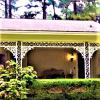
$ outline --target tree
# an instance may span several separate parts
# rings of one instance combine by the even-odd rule
[[[46,10],[48,6],[52,4],[53,5],[54,13],[55,16],[55,2],[52,0],[47,0],[49,1],[43,0],[30,0],[30,2],[34,2],[34,4],[36,3],[35,2],[39,1],[42,5],[43,19],[46,19],[47,15],[47,11]],[[21,17],[22,19],[22,16],[25,18],[31,18],[35,19],[35,17],[37,14],[42,13],[39,11],[37,12],[25,12],[24,15],[22,15]],[[26,8],[29,9],[33,7],[35,8],[40,6],[36,5],[34,5],[32,3],[30,4],[25,5]],[[31,15],[29,14],[34,15],[34,18],[33,16],[31,17],[27,17],[29,16]]]
[[[13,16],[12,11],[12,10],[16,10],[16,9],[15,5],[16,1],[19,1],[17,0],[2,0],[5,10],[4,9],[5,18],[12,18],[12,14]]]
[[[48,0],[48,2],[45,1],[47,0],[43,0],[43,4],[42,2],[43,6],[42,8],[43,10],[43,19],[46,19],[46,14],[47,14],[46,10],[47,6],[51,5],[52,3],[53,7],[54,14],[55,16],[55,1],[53,0]]]
[[[96,16],[96,5],[93,1],[92,5],[89,1],[86,5],[85,9],[84,10],[85,15],[86,15],[90,16],[94,21],[94,17]]]
[[[77,13],[77,6],[76,1],[78,0],[72,0],[73,4],[74,12],[75,16]]]
[[[46,19],[46,11],[47,5],[46,0],[43,0],[43,4],[42,2],[43,5],[42,10],[43,8],[43,19]]]
[[[12,0],[9,0],[8,9],[8,18],[12,18]]]
[[[42,0],[29,0],[29,3],[23,6],[27,9],[27,11],[24,11],[24,14],[20,16],[20,18],[25,18],[25,19],[35,19],[37,15],[40,14],[42,12],[42,8],[41,11],[35,10],[35,8],[38,8],[39,6],[38,3],[41,3],[42,6]],[[37,3],[37,2],[39,2]]]
[[[7,5],[7,0],[4,0],[5,4],[5,18],[9,17],[8,16]]]
[[[48,0],[49,4],[52,5],[53,9],[53,14],[52,19],[55,20],[61,20],[62,18],[56,13],[56,9],[54,8],[59,8],[59,5],[57,5],[57,1],[55,0]]]
[[[62,11],[63,14],[65,14],[65,19],[68,19],[68,14],[70,10],[69,11],[68,7],[73,0],[61,0],[61,1],[59,5],[60,8],[63,8]],[[75,8],[75,7],[74,6],[74,8]]]
[[[12,0],[4,0],[5,4],[5,18],[12,18]]]
[[[55,7],[56,3],[54,0],[48,0],[51,5],[53,6],[54,18],[55,20],[55,15],[56,15],[55,11]]]
[[[5,0],[0,0],[0,11],[2,14],[0,17],[3,18],[3,17],[7,18],[7,1]],[[6,10],[5,11],[5,9],[6,9]]]

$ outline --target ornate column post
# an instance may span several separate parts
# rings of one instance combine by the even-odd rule
[[[18,61],[16,61],[18,65],[22,67],[22,63],[21,59],[22,61],[21,56],[21,41],[17,41],[17,56],[16,60]]]
[[[31,42],[32,43],[28,42],[22,42],[21,45],[22,43],[21,48],[21,65],[22,63],[22,59],[23,61],[23,65],[26,66],[27,66],[27,55],[26,55],[28,51],[29,51],[33,49],[34,49],[34,44]]]
[[[89,50],[89,43],[87,42],[85,42],[85,52],[84,56],[85,68],[85,78],[90,78],[90,63]]]

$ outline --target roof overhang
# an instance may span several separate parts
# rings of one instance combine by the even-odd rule
[[[29,31],[27,32],[32,31],[32,32],[35,31],[43,31],[58,32],[100,32],[100,24],[96,22],[92,21],[84,21],[68,20],[42,20],[26,19],[0,19],[0,31]]]

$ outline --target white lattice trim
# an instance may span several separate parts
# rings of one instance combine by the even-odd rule
[[[2,47],[7,50],[11,52],[13,55],[15,59],[16,57],[16,46],[0,46],[1,47]]]
[[[89,57],[92,58],[94,52],[100,49],[100,47],[94,46],[96,47],[89,47]]]
[[[35,47],[31,46],[22,46],[21,49],[21,58],[23,59],[28,51],[33,49]]]

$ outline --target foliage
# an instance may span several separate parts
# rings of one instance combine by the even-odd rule
[[[86,15],[87,15],[91,17],[94,16],[96,16],[96,4],[91,4],[87,3],[85,8],[83,12],[85,16]]]
[[[36,79],[36,81],[38,85],[34,87],[37,88],[39,87],[40,88],[45,88],[43,87],[48,88],[53,87],[56,86],[60,87],[58,86],[66,88],[73,86],[73,87],[76,86],[83,86],[88,87],[92,86],[93,87],[94,86],[99,87],[100,83],[100,79],[72,79],[74,80],[70,79],[55,79],[57,80],[53,79]],[[39,86],[40,84],[40,87]]]
[[[32,85],[34,81],[34,79],[38,78],[37,77],[37,73],[32,66],[28,66],[28,67],[23,68],[21,72],[21,76],[22,80],[25,80],[26,82],[26,87],[28,87]]]
[[[9,100],[13,100],[20,99],[18,100],[22,99],[25,99],[26,97],[27,90],[26,87],[26,82],[22,80],[14,79],[10,79],[10,81],[6,81],[8,82],[2,80],[0,84],[0,99],[2,99],[6,100],[4,99]]]
[[[75,15],[76,14],[71,14],[68,18],[68,19],[75,20],[95,20],[96,18],[96,8],[95,4],[89,5],[91,4],[87,3],[86,6],[83,11]]]
[[[17,9],[19,8],[15,6],[15,5],[18,0],[0,0],[0,1],[2,5],[2,9],[0,9],[2,12],[3,14],[4,12],[4,17],[7,18],[12,18],[14,16],[12,12],[15,11],[19,10]],[[2,17],[3,17],[3,16],[2,15]]]
[[[4,67],[2,64],[0,67],[0,99],[9,100],[18,100],[16,99],[20,100],[28,98],[27,97],[27,95],[26,95],[28,91],[28,87],[27,86],[31,85],[33,82],[35,77],[36,78],[37,77],[36,73],[37,75],[36,70],[35,72],[32,66],[30,66],[23,68],[19,67],[15,62],[11,60],[12,61],[7,61]]]
[[[73,20],[95,20],[96,16],[95,15],[91,15],[83,13],[84,14],[80,14],[74,15],[76,14],[71,14],[68,18],[68,19]]]
[[[66,98],[62,95],[64,94],[51,94],[44,91],[40,91],[42,92],[38,92],[37,95],[34,96],[34,100],[66,100]]]
[[[8,0],[9,2],[9,4],[6,3],[6,5],[4,1],[7,1],[5,0],[0,0],[2,1],[1,4],[5,6],[5,10],[3,9],[0,10],[4,12],[2,13],[5,13],[5,17],[8,18],[14,18],[18,17],[28,19],[42,19],[39,15],[43,15],[41,17],[43,16],[43,19],[53,19],[58,19],[56,18],[55,18],[55,14],[59,16],[61,18],[60,21],[63,17],[63,19],[82,20],[86,20],[84,19],[89,20],[94,19],[94,14],[92,13],[96,13],[96,3],[98,3],[94,1],[96,0],[84,0],[82,3],[81,1],[79,5],[77,4],[73,5],[74,9],[73,10],[75,11],[72,11],[71,7],[70,9],[68,8],[71,2],[73,2],[73,0],[61,0],[58,2],[55,0],[27,0],[30,2],[28,2],[22,6],[18,6],[18,5],[16,6],[17,1],[20,1],[18,0]],[[18,12],[22,9],[24,8],[27,9],[23,12],[22,12],[18,15],[14,15],[14,14],[17,10]],[[47,8],[51,6],[52,4],[53,10],[54,11],[49,12],[48,13]],[[75,12],[78,14],[80,14],[81,17],[79,17],[79,15],[76,16],[72,14],[76,13]],[[56,9],[61,10],[61,12],[59,15]],[[85,16],[86,15],[84,18],[83,14],[83,12]],[[53,16],[51,12],[55,13],[53,14]],[[74,16],[72,18],[71,14],[72,15]],[[49,16],[49,17],[51,18],[48,18],[48,16]],[[74,6],[76,5],[76,7]],[[49,15],[51,15],[51,17],[50,16]],[[78,18],[76,17],[78,16]],[[37,10],[34,10],[35,9]]]
[[[24,4],[24,8],[25,6],[28,11],[24,11],[24,14],[20,16],[20,18],[31,19],[35,19],[36,16],[41,13],[42,9],[40,10],[35,10],[34,12],[32,8],[36,9],[35,8],[37,9],[40,5],[38,4],[40,2],[41,4],[42,2],[42,0],[29,0],[29,3],[25,5]],[[36,2],[37,2],[38,2],[37,4]]]
[[[65,0],[61,0],[61,2],[60,6],[62,7],[63,5],[62,12],[64,15],[65,13],[66,19],[77,20],[95,20],[96,12],[96,3],[86,2],[85,1],[85,6],[82,5],[84,4],[77,5],[76,3],[76,9],[73,9],[75,10],[73,11],[71,11],[68,7],[71,1],[69,1],[69,2]],[[78,13],[76,14],[74,13],[76,12],[73,12],[75,11]]]

